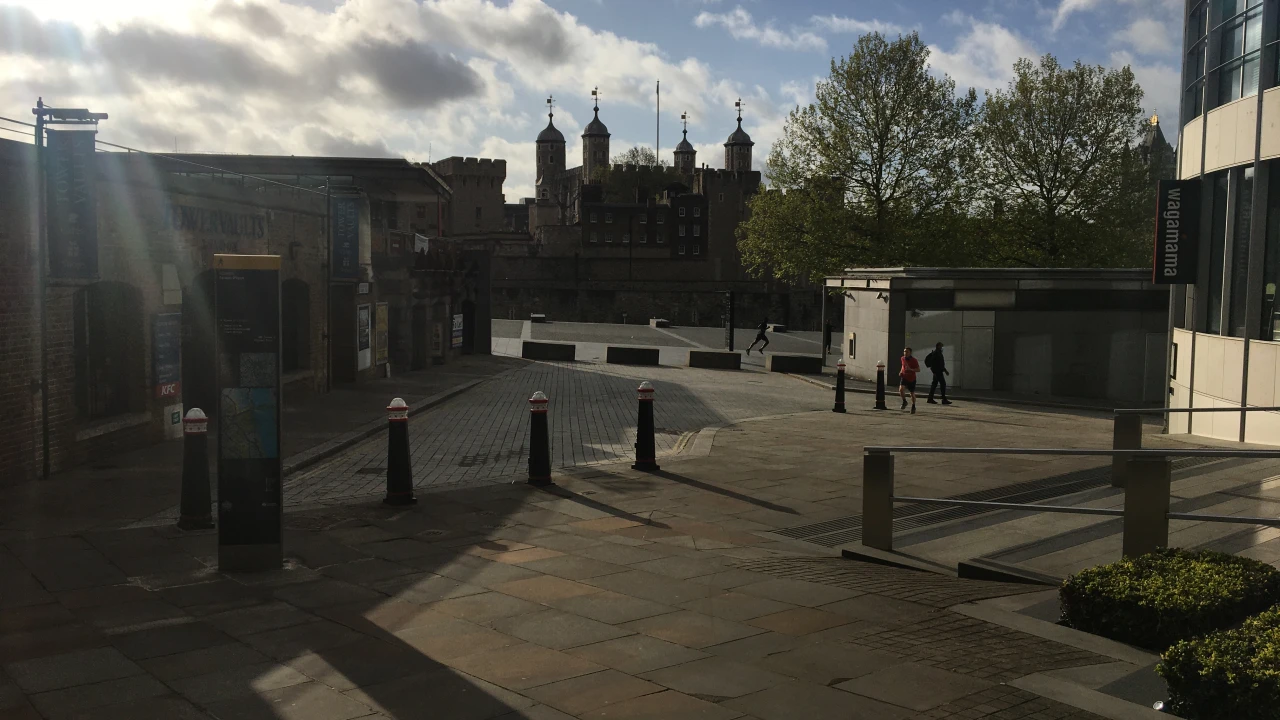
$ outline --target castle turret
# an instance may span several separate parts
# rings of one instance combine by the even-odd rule
[[[729,137],[725,144],[725,169],[731,171],[746,172],[752,170],[752,148],[754,144],[750,137],[742,128],[741,103],[740,98],[735,104],[738,111],[737,128]]]
[[[547,101],[549,122],[547,127],[539,133],[536,143],[536,181],[538,188],[538,198],[544,198],[544,194],[552,193],[552,189],[549,180],[565,170],[566,143],[563,134],[554,126],[553,99],[549,97]]]
[[[598,171],[603,171],[609,167],[609,150],[610,134],[607,128],[598,116],[598,91],[593,89],[592,94],[596,101],[594,105],[594,118],[586,127],[582,135],[583,143],[583,182],[591,182],[594,178]]]
[[[681,119],[684,126],[682,131],[683,135],[682,139],[676,147],[674,151],[674,166],[678,172],[688,175],[692,175],[696,166],[696,151],[692,145],[687,141],[687,114],[682,113]]]

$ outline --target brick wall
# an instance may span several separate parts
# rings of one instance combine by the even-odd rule
[[[41,465],[39,376],[38,310],[35,291],[37,259],[33,222],[36,199],[34,195],[34,146],[13,142],[0,143],[0,478],[30,477],[38,473]]]

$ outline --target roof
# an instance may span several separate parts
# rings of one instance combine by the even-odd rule
[[[738,118],[738,124],[736,129],[729,137],[725,144],[727,146],[753,146],[754,144],[749,135],[742,129],[741,122],[741,118]]]
[[[598,116],[598,108],[596,108],[594,118],[586,127],[581,137],[609,137],[610,134],[607,128]]]
[[[562,133],[554,126],[553,122],[550,118],[548,126],[541,131],[537,137],[536,142],[540,143],[549,142],[555,142],[564,143],[565,139]]]
[[[694,147],[687,141],[687,129],[683,133],[683,137],[679,144],[675,148],[675,152],[695,152]]]

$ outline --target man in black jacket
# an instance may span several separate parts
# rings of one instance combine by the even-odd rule
[[[934,393],[941,384],[941,404],[949,405],[953,404],[946,398],[946,391],[947,385],[945,377],[950,372],[946,369],[943,351],[943,344],[940,342],[935,345],[935,350],[926,357],[925,364],[933,372],[933,378],[927,403],[938,404],[934,399]]]

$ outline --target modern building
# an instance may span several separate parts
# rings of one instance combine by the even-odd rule
[[[1280,309],[1275,300],[1280,278],[1280,89],[1277,85],[1280,56],[1280,0],[1186,0],[1185,5],[1181,122],[1177,145],[1177,177],[1198,189],[1198,211],[1196,272],[1193,284],[1171,286],[1170,313],[1173,326],[1169,402],[1171,407],[1280,406]],[[1280,444],[1280,414],[1267,412],[1235,413],[1170,414],[1170,431],[1201,434],[1220,438]]]
[[[1030,269],[900,268],[892,269],[848,269],[842,275],[825,279],[828,291],[844,294],[843,338],[833,338],[833,349],[838,343],[853,378],[875,380],[877,362],[885,362],[889,390],[895,392],[903,347],[911,347],[921,363],[938,342],[943,343],[950,385],[958,389],[1002,391],[1016,395],[1107,400],[1123,405],[1161,405],[1163,400],[1167,330],[1167,292],[1152,283],[1149,271],[1134,269]],[[920,381],[925,393],[930,376],[926,370]]]

